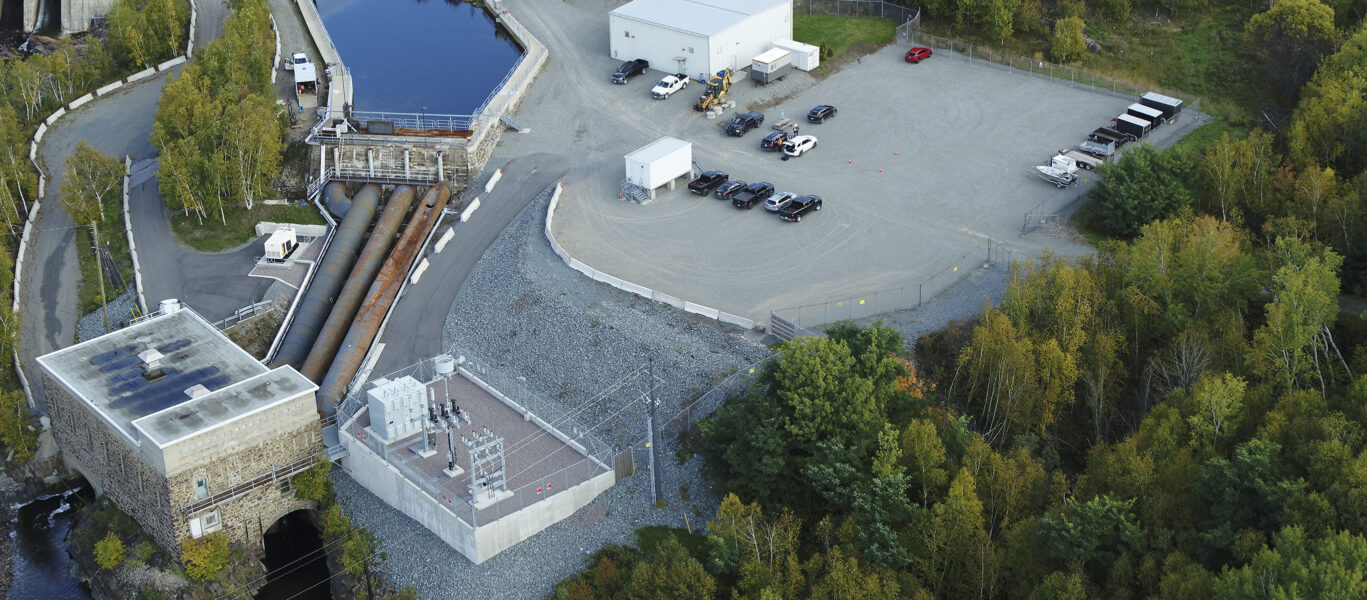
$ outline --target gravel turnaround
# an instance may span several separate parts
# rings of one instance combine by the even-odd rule
[[[527,391],[581,410],[577,420],[613,446],[635,448],[636,475],[620,482],[580,511],[478,566],[473,564],[416,522],[384,503],[339,470],[333,472],[339,497],[356,525],[375,531],[388,556],[385,570],[398,585],[413,584],[422,598],[539,598],[551,592],[555,583],[583,567],[583,558],[608,543],[634,544],[634,529],[648,525],[690,526],[697,532],[714,513],[716,500],[707,493],[696,457],[681,465],[675,460],[672,443],[661,444],[661,509],[652,506],[643,413],[639,408],[639,386],[630,386],[595,403],[586,403],[616,379],[654,358],[661,422],[728,372],[754,363],[770,353],[756,333],[721,329],[718,325],[594,282],[566,266],[551,249],[543,234],[548,198],[544,193],[511,224],[485,253],[456,299],[446,321],[443,346],[489,365],[504,379],[526,378]]]

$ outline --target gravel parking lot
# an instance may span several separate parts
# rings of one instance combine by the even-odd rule
[[[1062,191],[1037,178],[1032,170],[1058,148],[1069,147],[1125,109],[1130,100],[941,53],[915,66],[902,61],[903,44],[894,44],[820,81],[800,71],[769,87],[757,87],[741,72],[730,96],[741,105],[714,122],[690,108],[703,86],[695,84],[665,101],[652,100],[647,92],[662,73],[654,70],[623,85],[609,84],[607,75],[617,63],[606,51],[608,2],[543,3],[517,14],[551,48],[553,66],[540,78],[517,118],[534,131],[505,137],[500,153],[569,145],[580,151],[555,220],[556,239],[575,257],[600,270],[672,295],[766,322],[768,311],[915,283],[967,256],[985,256],[989,242],[1027,257],[1050,245],[1066,253],[1081,253],[1087,248],[1053,239],[1020,238],[1022,219],[1033,209],[1054,213],[1075,202],[1088,185]],[[664,189],[646,206],[619,199],[623,155],[667,134],[693,143],[695,161],[705,169],[722,169],[741,180],[774,182],[778,190],[822,195],[826,209],[797,224],[783,222],[762,210],[740,211],[721,201]],[[801,120],[813,105],[836,104],[840,114],[825,124],[802,123],[802,133],[818,136],[818,146],[807,155],[787,161],[758,149],[759,141],[781,114]],[[765,107],[765,127],[737,138],[724,135],[720,124],[748,105]],[[1158,132],[1174,141],[1198,120],[1187,118]]]

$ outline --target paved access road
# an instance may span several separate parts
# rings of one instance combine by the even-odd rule
[[[66,158],[82,140],[103,152],[115,157],[152,155],[155,151],[149,140],[156,104],[167,78],[165,73],[153,77],[96,100],[63,117],[48,131],[39,147],[39,153],[47,179],[47,186],[24,263],[25,270],[20,299],[24,320],[20,346],[21,361],[40,409],[45,409],[36,357],[73,344],[78,317],[76,293],[79,274],[77,251],[74,224],[61,206],[59,199]]]
[[[442,329],[454,299],[480,258],[504,229],[546,187],[559,181],[569,170],[569,160],[564,156],[539,153],[518,157],[503,165],[503,177],[491,194],[481,194],[480,205],[469,221],[455,224],[455,234],[442,253],[428,255],[429,267],[417,284],[408,286],[392,310],[392,315],[379,342],[386,344],[370,373],[373,379],[443,352]],[[483,192],[482,185],[471,191]]]
[[[248,276],[263,248],[263,239],[254,240],[236,249],[217,253],[204,253],[187,250],[176,241],[169,227],[167,209],[160,194],[155,176],[158,162],[155,158],[134,162],[130,180],[130,207],[132,227],[143,277],[143,291],[149,310],[154,310],[161,300],[169,298],[180,299],[211,322],[226,318],[238,309],[261,300],[274,280]]]

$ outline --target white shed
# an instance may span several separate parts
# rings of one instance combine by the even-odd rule
[[[738,71],[750,65],[751,59],[770,48],[773,40],[792,39],[793,23],[792,0],[635,0],[609,12],[610,55],[623,61],[641,58],[648,60],[652,68],[667,72],[681,71],[695,77],[728,68]]]
[[[625,156],[625,177],[630,183],[646,189],[653,199],[655,188],[668,184],[672,190],[675,179],[692,174],[691,143],[671,137],[664,137]]]
[[[818,46],[797,42],[793,40],[784,39],[773,41],[773,47],[791,52],[791,63],[794,68],[805,71],[809,71],[818,67],[820,63],[820,50]]]

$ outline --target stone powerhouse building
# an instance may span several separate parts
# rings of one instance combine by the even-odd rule
[[[172,301],[164,303],[160,314],[119,331],[40,357],[53,431],[69,466],[81,472],[96,490],[138,521],[159,544],[177,554],[183,540],[221,531],[248,548],[261,547],[263,534],[279,518],[309,504],[295,499],[288,477],[308,468],[323,449],[314,396],[317,386],[289,366],[269,370],[197,314]]]

